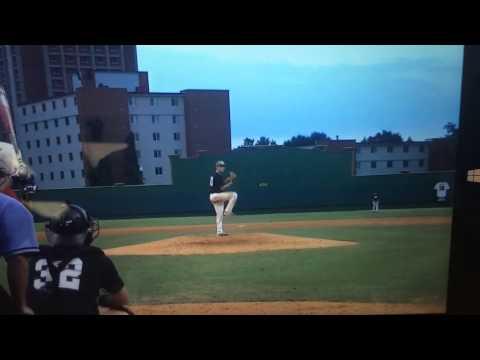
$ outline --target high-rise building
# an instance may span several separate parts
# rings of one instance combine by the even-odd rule
[[[0,50],[0,84],[3,85],[13,104],[19,104],[44,100],[50,98],[62,96],[73,92],[72,75],[77,74],[88,76],[92,71],[115,72],[138,72],[136,45],[1,45]]]

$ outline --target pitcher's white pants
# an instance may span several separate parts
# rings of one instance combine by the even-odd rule
[[[214,207],[216,214],[216,218],[217,234],[223,233],[223,219],[224,215],[229,215],[231,214],[237,200],[238,196],[237,192],[224,192],[220,193],[216,193],[210,194],[210,201]],[[227,202],[226,208],[224,209],[225,202]]]
[[[377,200],[378,201],[374,201],[376,200],[372,201],[372,210],[375,211],[379,211],[379,201]]]

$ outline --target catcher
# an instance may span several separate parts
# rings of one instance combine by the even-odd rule
[[[232,211],[234,207],[238,197],[237,193],[225,191],[227,189],[231,186],[236,178],[236,174],[234,172],[230,172],[228,177],[224,178],[222,174],[225,172],[225,165],[224,161],[217,161],[216,166],[216,171],[214,175],[210,177],[210,200],[216,212],[216,228],[217,236],[224,236],[228,235],[223,230],[223,217],[233,215]],[[227,203],[226,208],[225,203]]]

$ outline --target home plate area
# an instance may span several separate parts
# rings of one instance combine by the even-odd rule
[[[244,233],[240,234],[232,234],[228,236],[220,237],[213,235],[184,235],[141,244],[113,248],[105,250],[105,253],[110,256],[135,255],[171,255],[175,256],[180,255],[198,255],[221,254],[283,250],[291,250],[334,247],[355,245],[355,242],[303,237],[265,233]]]

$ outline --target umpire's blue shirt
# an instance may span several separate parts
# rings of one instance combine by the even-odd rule
[[[29,253],[38,252],[38,244],[36,238],[34,223],[32,214],[18,201],[7,195],[0,193],[0,257],[8,257],[14,255]]]

